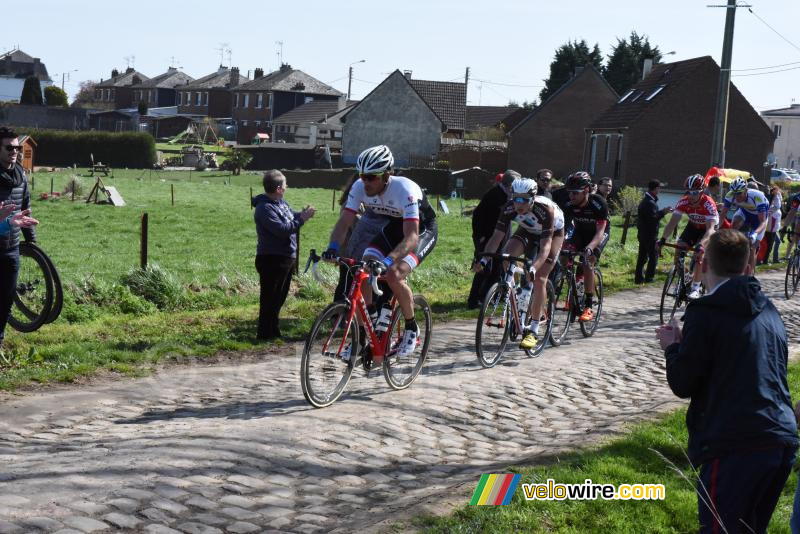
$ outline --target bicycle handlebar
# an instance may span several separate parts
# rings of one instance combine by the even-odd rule
[[[350,268],[361,268],[365,266],[370,275],[370,284],[376,296],[382,296],[383,292],[378,288],[378,279],[381,273],[379,267],[381,266],[385,267],[381,262],[373,260],[369,260],[358,262],[352,259],[338,256],[331,260],[341,265]],[[323,258],[317,254],[316,249],[310,249],[309,256],[303,273],[307,273],[309,266],[312,270],[312,276],[319,282],[323,282],[318,273],[317,265]]]
[[[528,258],[524,257],[518,257],[510,256],[509,254],[493,253],[484,252],[478,255],[480,257],[489,257],[493,259],[500,259],[504,261],[515,261],[522,262],[527,265],[530,265],[534,262]]]

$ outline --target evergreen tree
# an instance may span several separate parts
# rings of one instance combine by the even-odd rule
[[[617,44],[612,49],[604,73],[606,79],[619,95],[625,94],[630,88],[641,80],[645,58],[652,58],[656,64],[662,57],[661,53],[657,46],[653,47],[646,36],[641,36],[632,30],[629,39],[617,39]]]
[[[148,106],[146,102],[142,101],[141,100],[138,104],[138,112],[140,116],[144,116],[147,115],[148,111]]]
[[[554,93],[571,78],[577,67],[589,64],[600,70],[602,69],[602,55],[597,44],[590,50],[585,40],[571,41],[563,45],[556,50],[554,59],[550,65],[550,73],[549,78],[545,80],[545,86],[540,93],[538,100],[542,103]]]
[[[66,92],[57,86],[47,86],[44,90],[44,97],[46,105],[49,106],[68,107],[68,98]]]
[[[35,76],[31,76],[26,78],[24,84],[20,99],[20,104],[33,105],[44,105],[41,87],[39,79]]]

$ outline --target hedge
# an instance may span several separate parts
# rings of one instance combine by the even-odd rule
[[[21,130],[17,132],[31,135],[37,144],[35,159],[35,164],[43,166],[88,166],[91,162],[90,154],[94,154],[94,160],[115,168],[151,168],[156,161],[155,143],[153,137],[146,133],[123,133],[46,130]]]

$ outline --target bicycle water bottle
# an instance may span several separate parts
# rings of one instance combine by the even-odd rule
[[[375,328],[376,332],[384,332],[388,330],[390,323],[391,318],[392,310],[389,306],[383,306],[380,311],[380,314],[377,321]]]
[[[575,278],[577,295],[581,300],[585,294],[584,278],[582,273],[578,273]]]
[[[529,302],[532,290],[531,285],[526,285],[521,291],[518,300],[518,307],[521,321],[524,325],[528,309]]]

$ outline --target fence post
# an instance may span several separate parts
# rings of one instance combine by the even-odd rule
[[[251,185],[250,188],[250,204],[251,210],[254,209],[253,202],[253,190]]]
[[[436,211],[439,212],[440,212],[440,195],[437,195],[436,202]]]
[[[631,217],[631,211],[626,211],[624,218],[623,231],[621,239],[621,245],[624,246],[626,242],[627,235]]]
[[[54,188],[54,179],[55,178],[51,177],[50,190],[50,196],[52,196]]]
[[[334,211],[335,211],[335,205],[336,193],[336,189],[333,189],[332,192],[332,205],[331,210]]]
[[[296,233],[296,246],[297,244],[296,253],[296,259],[294,267],[294,273],[297,277],[299,275],[300,253],[300,232],[299,227]]]
[[[148,260],[148,213],[144,212],[141,217],[141,226],[140,249],[140,267],[145,270]]]
[[[174,199],[175,201],[174,190],[174,184],[170,184],[171,186],[171,203],[173,207],[175,204]]]

